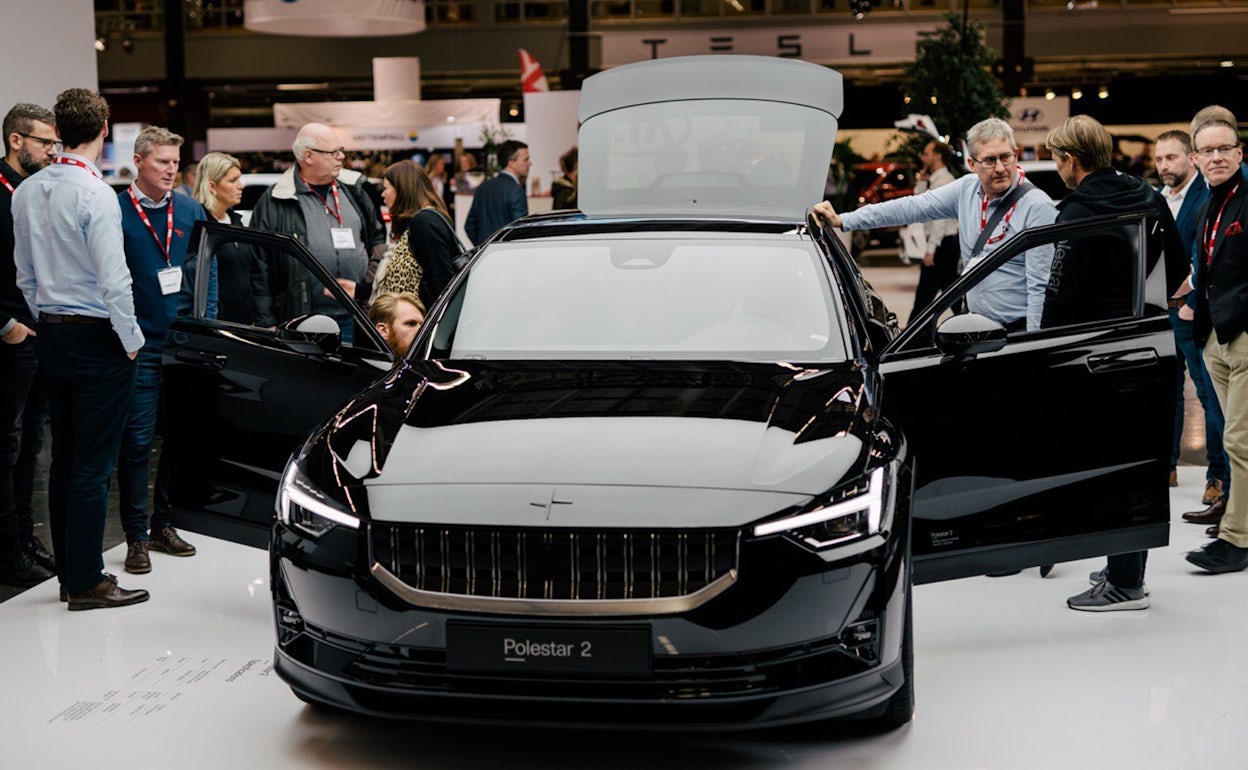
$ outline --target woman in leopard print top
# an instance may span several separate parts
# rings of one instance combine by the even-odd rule
[[[411,217],[410,222],[392,249],[385,273],[378,282],[376,291],[393,293],[410,292],[418,295],[427,308],[431,306],[455,274],[454,259],[460,252],[460,247],[444,204],[425,172],[413,161],[402,161],[394,166],[407,164],[400,179],[410,176],[414,182],[414,196],[419,208]],[[388,169],[387,179],[393,177]]]

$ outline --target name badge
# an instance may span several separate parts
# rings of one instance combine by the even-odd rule
[[[355,245],[354,234],[352,228],[339,227],[337,228],[331,228],[331,232],[334,249],[354,249]]]
[[[180,291],[182,282],[182,271],[181,267],[174,266],[159,270],[157,275],[159,282],[162,294],[167,295],[174,294]]]

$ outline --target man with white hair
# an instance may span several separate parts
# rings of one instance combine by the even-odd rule
[[[302,242],[351,296],[367,298],[372,274],[385,249],[386,232],[364,187],[366,179],[358,172],[342,167],[346,152],[329,126],[312,122],[301,128],[292,146],[296,163],[278,182],[261,196],[253,211],[250,227],[290,235]],[[261,326],[309,313],[323,313],[338,320],[344,342],[353,342],[353,326],[350,315],[318,285],[312,275],[287,263],[270,262],[268,279],[272,304],[267,313],[261,302]]]
[[[973,125],[966,137],[972,174],[922,194],[869,205],[840,216],[827,201],[816,204],[813,211],[832,226],[849,230],[870,229],[954,218],[958,221],[960,249],[964,272],[972,268],[1013,235],[1028,229],[1053,224],[1057,213],[1054,203],[1045,193],[1027,181],[1017,165],[1017,148],[1012,128],[1003,120],[990,118]],[[1051,244],[1030,249],[1000,266],[966,295],[969,310],[997,321],[1010,330],[1039,330],[1053,254]]]

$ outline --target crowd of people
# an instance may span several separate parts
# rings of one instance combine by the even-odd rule
[[[927,248],[914,315],[918,314],[963,273],[976,267],[1013,234],[1032,228],[1098,216],[1151,211],[1158,225],[1146,238],[1147,268],[1164,271],[1176,346],[1181,353],[1175,393],[1175,433],[1169,482],[1174,487],[1183,414],[1183,368],[1191,375],[1205,411],[1208,467],[1203,510],[1182,514],[1185,521],[1208,526],[1211,543],[1185,556],[1190,563],[1212,574],[1248,569],[1248,500],[1232,491],[1248,482],[1248,317],[1248,236],[1244,236],[1248,191],[1242,184],[1246,170],[1234,115],[1216,104],[1198,112],[1187,131],[1166,131],[1153,145],[1155,165],[1163,185],[1158,191],[1139,178],[1115,169],[1113,138],[1101,124],[1087,115],[1075,115],[1050,131],[1045,143],[1069,192],[1058,204],[1030,183],[1017,165],[1018,150],[1010,124],[992,117],[974,125],[966,136],[971,174],[954,180],[948,172],[950,149],[937,142],[928,143],[922,157],[925,187],[915,195],[840,213],[824,200],[813,211],[831,226],[849,230],[926,223]],[[967,308],[1000,324],[1006,331],[1031,331],[1131,315],[1133,258],[1128,239],[1111,236],[1067,240],[1029,249],[1004,263],[966,293]],[[1138,610],[1150,607],[1150,594],[1144,583],[1146,552],[1111,555],[1105,568],[1090,575],[1093,588],[1066,600],[1071,609],[1090,611]]]
[[[187,558],[197,551],[173,526],[168,455],[160,452],[149,501],[150,462],[162,412],[161,358],[173,317],[192,312],[198,261],[188,248],[197,221],[243,225],[235,208],[242,200],[244,161],[216,151],[191,164],[181,164],[183,138],[157,125],[144,129],[135,141],[133,182],[118,192],[105,183],[98,166],[109,131],[109,105],[98,93],[76,87],[60,94],[53,109],[25,103],[14,106],[3,119],[6,153],[0,163],[0,495],[0,582],[25,588],[56,576],[69,610],[120,607],[148,600],[148,591],[126,589],[103,568],[102,547],[114,472],[127,548],[123,570],[134,575],[152,571],[151,551]],[[468,219],[477,243],[528,212],[524,190],[530,162],[525,144],[508,140],[498,151],[503,173],[480,184],[474,156],[464,153],[454,174],[445,155],[434,153],[425,166],[403,159],[380,170],[379,195],[361,170],[351,168],[332,128],[314,122],[299,130],[292,147],[294,158],[253,208],[250,227],[290,236],[305,246],[346,295],[365,309],[376,333],[395,356],[406,356],[425,313],[454,276],[463,250],[450,211],[456,193],[475,193]],[[207,283],[204,317],[271,328],[320,313],[337,321],[341,344],[352,344],[359,330],[350,309],[309,271],[245,243],[226,241],[204,260]],[[49,486],[50,551],[35,533],[33,510],[36,459],[42,449],[46,424],[53,438]],[[388,228],[375,196],[390,214]]]
[[[243,161],[226,153],[212,152],[190,166],[180,166],[182,137],[152,125],[135,141],[135,181],[119,193],[104,183],[97,165],[108,135],[109,104],[92,90],[69,89],[51,110],[27,103],[14,106],[3,119],[6,154],[0,162],[0,568],[0,582],[27,587],[56,576],[70,611],[121,606],[148,600],[148,591],[124,589],[103,567],[102,548],[112,475],[116,473],[128,574],[152,571],[151,551],[186,558],[197,552],[172,525],[167,456],[159,456],[152,500],[148,500],[149,465],[161,412],[161,357],[172,318],[190,311],[198,269],[207,271],[202,312],[206,317],[269,328],[315,314],[335,320],[342,344],[351,344],[359,332],[351,310],[309,272],[240,242],[220,244],[205,267],[187,252],[194,226],[201,221],[240,225]],[[1074,116],[1050,132],[1046,144],[1070,193],[1058,204],[1024,178],[1012,129],[1003,120],[987,118],[966,135],[971,175],[953,178],[950,148],[934,140],[924,149],[918,194],[841,214],[824,201],[813,208],[828,224],[850,230],[925,222],[926,251],[915,314],[1020,230],[1102,215],[1151,209],[1159,226],[1147,239],[1149,266],[1162,264],[1181,366],[1175,394],[1176,438],[1170,462],[1172,486],[1183,412],[1183,368],[1192,377],[1205,410],[1208,471],[1203,510],[1186,513],[1184,519],[1210,527],[1211,543],[1186,558],[1213,574],[1248,569],[1248,500],[1233,493],[1248,482],[1248,270],[1244,170],[1234,115],[1219,106],[1198,112],[1188,132],[1166,131],[1153,145],[1160,190],[1114,168],[1112,136],[1090,116]],[[531,162],[526,144],[508,140],[497,149],[502,172],[476,186],[470,154],[453,174],[441,154],[425,165],[402,159],[381,170],[380,198],[391,220],[388,228],[360,170],[351,168],[332,128],[313,122],[297,132],[292,161],[256,204],[249,226],[294,237],[366,313],[373,328],[395,356],[406,356],[428,309],[452,280],[463,252],[448,203],[456,191],[474,190],[465,230],[476,244],[528,212],[524,186]],[[1114,242],[1078,249],[1065,242],[1032,247],[1001,265],[966,294],[967,308],[1017,333],[1130,314],[1133,297],[1122,277],[1133,261],[1116,257]],[[1099,611],[1147,608],[1146,552],[1113,555],[1087,591],[1067,600],[1072,609]],[[51,550],[33,533],[34,462],[43,445],[45,421],[53,436],[49,502]],[[578,165],[575,147],[561,158],[556,208],[575,208]]]

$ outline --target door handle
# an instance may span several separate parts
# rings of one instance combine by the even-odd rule
[[[178,348],[175,352],[175,359],[180,362],[193,364],[219,370],[224,368],[228,360],[226,355],[218,353],[190,348]]]
[[[1089,370],[1094,373],[1106,373],[1151,366],[1158,362],[1158,355],[1154,349],[1139,349],[1130,351],[1090,356],[1086,360]]]

